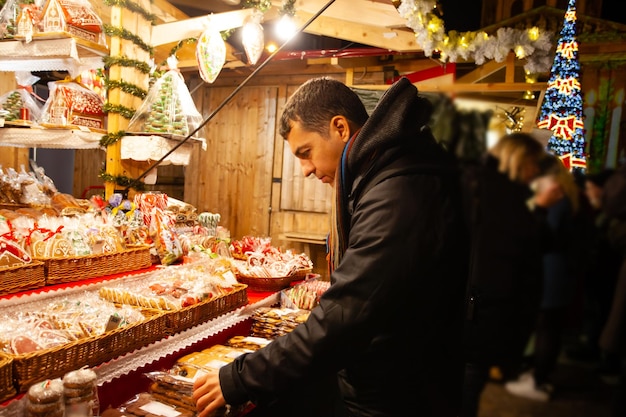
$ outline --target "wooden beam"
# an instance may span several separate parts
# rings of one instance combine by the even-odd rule
[[[538,103],[536,99],[529,99],[517,98],[501,96],[497,96],[486,94],[479,94],[466,93],[462,92],[455,95],[456,98],[488,102],[490,103],[512,105],[514,101],[515,106],[535,108]]]
[[[151,45],[155,46],[190,38],[198,38],[204,31],[210,27],[220,32],[242,26],[244,19],[254,12],[254,8],[249,8],[231,12],[227,12],[192,18],[160,24],[152,27],[151,41]]]
[[[596,43],[582,43],[579,47],[579,56],[584,55],[604,54],[613,53],[622,53],[626,52],[626,41],[614,41],[616,42]]]
[[[397,29],[389,29],[384,27],[351,22],[335,18],[327,17],[320,15],[303,31],[307,33],[341,39],[375,47],[401,52],[415,52],[420,51],[423,49],[417,44],[415,35],[411,30]],[[294,17],[297,26],[301,27],[313,17],[313,14],[300,11]]]
[[[446,85],[436,85],[424,83],[417,83],[415,84],[420,91],[441,92],[508,92],[515,92],[536,91],[545,90],[547,87],[547,83],[543,82],[538,83],[476,83],[472,84],[462,83],[458,83]]]
[[[478,83],[470,84],[457,82],[453,84],[445,84],[439,85],[428,83],[414,83],[418,88],[419,91],[426,92],[444,92],[451,93],[472,92],[476,93],[501,92],[511,92],[544,91],[547,87],[547,83],[543,82],[537,83]],[[377,90],[387,90],[391,85],[384,84],[382,85],[359,85],[359,88]]]
[[[506,62],[499,62],[492,60],[478,67],[467,74],[461,77],[457,78],[457,83],[475,83],[484,79],[502,69],[506,66]]]
[[[508,83],[513,83],[515,80],[515,63],[516,57],[514,53],[513,52],[509,52],[506,59],[505,82]]]

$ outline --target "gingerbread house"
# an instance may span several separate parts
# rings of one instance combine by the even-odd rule
[[[48,0],[43,7],[42,12],[40,26],[40,33],[44,36],[57,33],[66,33],[72,36],[103,45],[105,44],[105,40],[102,28],[102,21],[92,8],[89,3],[85,1],[69,0]]]

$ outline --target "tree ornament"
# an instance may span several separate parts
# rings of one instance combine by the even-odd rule
[[[197,43],[196,52],[196,58],[198,63],[200,76],[206,83],[213,83],[219,74],[226,60],[226,47],[221,35],[217,30],[210,28],[203,32]]]
[[[242,42],[248,61],[251,65],[255,65],[261,56],[264,48],[264,30],[261,24],[263,14],[258,11],[254,12],[245,19],[242,29]]]

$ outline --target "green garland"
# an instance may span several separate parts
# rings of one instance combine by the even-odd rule
[[[269,0],[246,0],[244,3],[243,7],[246,8],[256,8],[262,12],[264,13],[270,9],[271,7],[271,1]]]
[[[188,44],[197,43],[198,39],[196,38],[186,38],[188,39],[181,40],[171,49],[168,58],[175,55],[183,46],[183,45]],[[161,62],[161,66],[166,66],[167,64],[167,57],[165,60]]]
[[[141,15],[153,25],[155,25],[158,18],[156,15],[149,12],[137,3],[127,0],[104,0],[104,4],[108,6],[115,6],[122,7]]]
[[[123,28],[114,27],[113,25],[103,24],[105,35],[119,37],[130,41],[151,55],[154,53],[154,48],[145,43],[141,38],[128,30]]]
[[[105,182],[113,183],[120,186],[125,187],[130,187],[138,191],[145,191],[145,184],[132,178],[125,176],[112,175],[105,172],[106,171],[101,171],[99,177]]]
[[[115,113],[119,114],[123,117],[130,120],[135,114],[136,110],[122,105],[115,105],[107,103],[103,106],[103,110],[108,113]]]
[[[119,132],[114,132],[105,134],[100,140],[100,146],[106,148],[106,147],[114,144],[119,141],[122,137],[126,135],[126,131],[117,131]]]
[[[134,84],[128,83],[124,81],[110,80],[107,76],[104,80],[105,89],[109,90],[117,88],[124,92],[132,95],[139,98],[144,99],[147,95],[147,91],[141,88]]]
[[[105,56],[103,59],[105,68],[108,69],[113,66],[116,65],[130,68],[134,68],[141,72],[145,74],[150,74],[151,68],[149,64],[145,62],[133,59],[126,57],[119,57]]]
[[[278,11],[281,16],[287,15],[291,17],[295,15],[296,10],[295,9],[295,0],[285,0],[287,1],[283,1],[283,3],[282,8]]]

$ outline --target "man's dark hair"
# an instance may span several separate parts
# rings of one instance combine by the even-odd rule
[[[286,140],[291,128],[291,122],[296,121],[301,123],[303,128],[309,131],[316,132],[324,136],[328,135],[328,124],[331,118],[338,115],[342,115],[348,119],[352,131],[360,128],[368,118],[368,113],[358,95],[342,82],[326,77],[321,77],[308,80],[298,88],[286,103],[279,123],[279,134]]]

